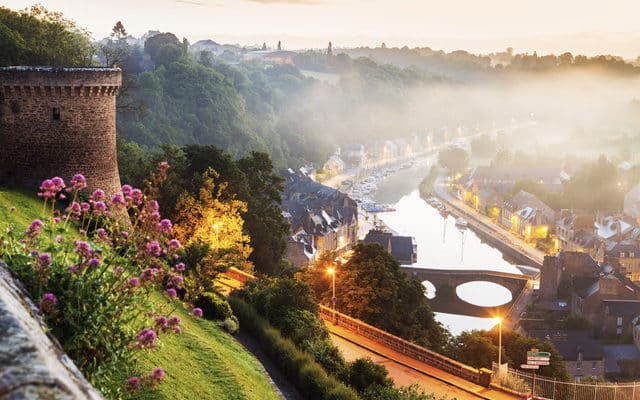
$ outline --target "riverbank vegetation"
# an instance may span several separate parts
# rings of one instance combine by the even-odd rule
[[[421,198],[426,200],[427,198],[431,197],[434,187],[435,182],[439,173],[439,168],[434,164],[430,169],[428,175],[420,182],[419,189],[419,193]]]

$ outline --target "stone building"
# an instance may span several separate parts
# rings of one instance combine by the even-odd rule
[[[0,184],[33,187],[37,188],[44,179],[58,175],[67,181],[74,175],[80,173],[86,177],[89,189],[102,188],[109,196],[120,190],[116,148],[116,96],[121,85],[121,70],[112,68],[0,67],[0,148],[2,152],[0,159]]]

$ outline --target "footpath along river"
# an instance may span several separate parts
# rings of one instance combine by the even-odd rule
[[[376,218],[397,234],[415,237],[418,247],[418,259],[414,267],[429,268],[453,268],[457,269],[468,268],[520,273],[514,265],[504,257],[502,253],[483,241],[470,229],[461,230],[455,226],[455,220],[451,215],[444,219],[438,211],[421,199],[418,192],[419,183],[428,172],[430,160],[425,159],[406,169],[400,170],[377,183],[378,189],[373,197],[376,202],[390,204],[397,211],[377,214]],[[457,287],[457,294],[463,300],[475,305],[484,306],[495,306],[511,301],[511,294],[505,287],[489,282],[471,282]],[[488,329],[497,323],[491,318],[481,318],[452,314],[436,313],[437,319],[451,330],[454,335],[466,330],[479,329]],[[428,297],[435,295],[433,285],[425,281]]]

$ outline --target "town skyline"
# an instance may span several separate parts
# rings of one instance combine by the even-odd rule
[[[248,46],[265,42],[272,48],[281,40],[285,49],[323,48],[331,40],[335,47],[377,46],[384,42],[391,47],[428,47],[450,51],[461,49],[474,53],[490,53],[513,47],[516,52],[560,53],[567,51],[589,55],[612,54],[634,59],[640,55],[640,32],[633,17],[640,12],[640,4],[626,0],[617,0],[607,5],[570,0],[559,4],[546,0],[533,3],[515,3],[502,0],[488,0],[480,5],[467,0],[458,0],[442,4],[433,2],[405,1],[398,5],[385,0],[366,1],[308,0],[166,0],[155,2],[115,0],[109,3],[83,2],[76,0],[47,0],[40,2],[50,10],[59,11],[90,31],[95,40],[108,36],[114,23],[120,20],[131,35],[139,37],[150,30],[170,31],[193,42],[204,39]],[[4,5],[17,11],[35,3],[22,0],[7,0]]]

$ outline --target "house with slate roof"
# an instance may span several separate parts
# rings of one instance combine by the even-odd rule
[[[545,330],[532,330],[527,332],[529,336],[543,340],[547,340],[551,342],[558,351],[566,364],[569,375],[576,381],[589,377],[596,378],[604,378],[605,374],[605,355],[603,347],[598,341],[593,338],[590,332],[574,330],[567,331]]]
[[[555,222],[556,218],[555,211],[536,196],[528,192],[521,190],[511,198],[504,202],[500,215],[500,220],[501,224],[524,238],[528,241],[547,238]]]
[[[413,237],[392,235],[392,233],[377,229],[373,229],[368,232],[363,241],[365,243],[378,243],[401,264],[409,265],[417,262],[417,243]]]
[[[347,250],[357,241],[358,223],[357,217],[358,213],[356,202],[345,194],[335,189],[323,185],[310,179],[309,177],[290,169],[282,173],[285,181],[281,204],[285,218],[291,224],[291,233],[288,239],[287,259],[297,266],[309,265],[314,262],[317,257],[325,251],[336,251],[341,252]]]

